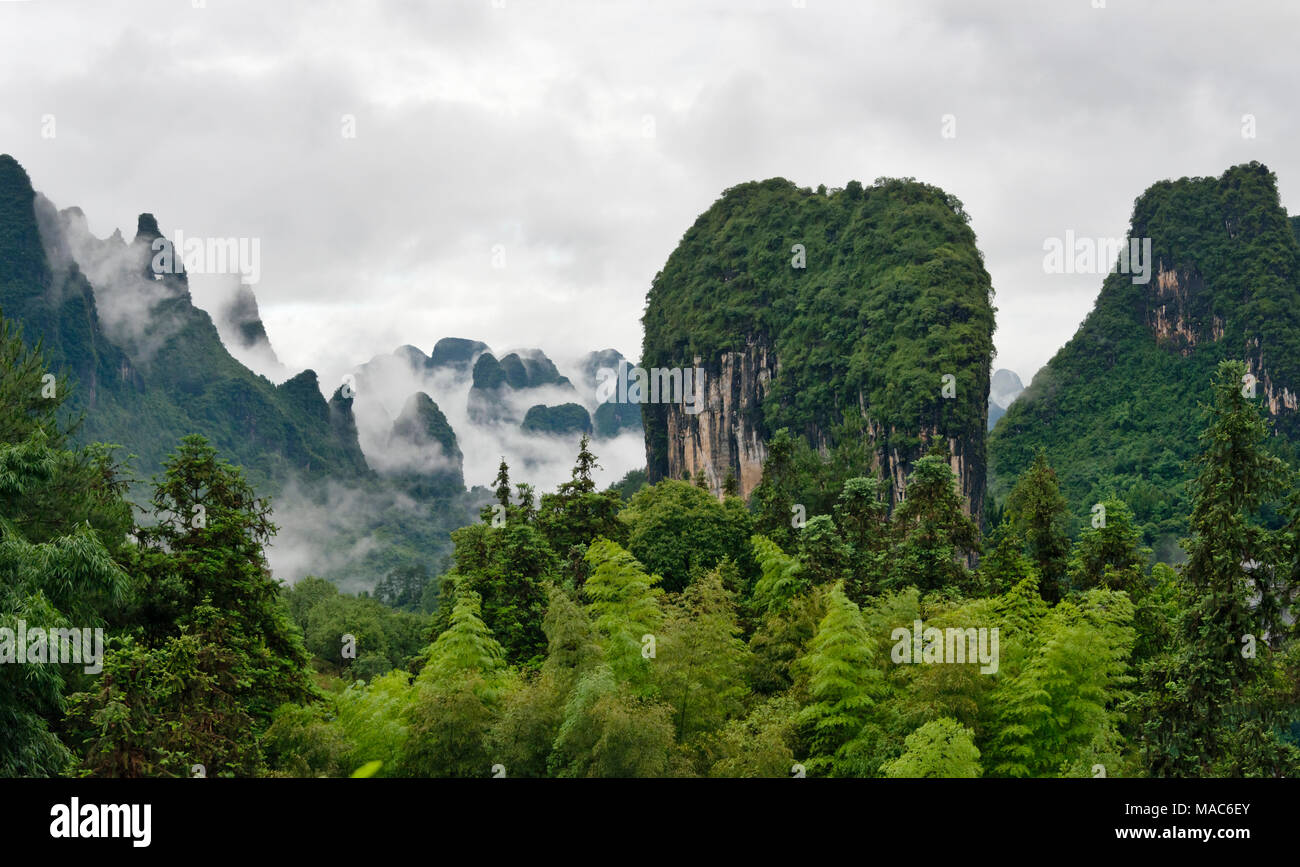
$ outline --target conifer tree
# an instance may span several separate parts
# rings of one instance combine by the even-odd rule
[[[617,518],[620,505],[620,495],[615,491],[597,492],[592,472],[599,467],[596,456],[589,451],[589,437],[585,435],[581,438],[579,452],[569,480],[560,484],[555,493],[542,495],[539,507],[537,523],[552,550],[575,565],[580,565],[587,546],[599,536],[618,540],[623,538],[623,528]],[[586,576],[577,576],[576,584],[580,585]]]
[[[511,491],[508,466],[503,456],[500,462],[497,475],[494,481],[494,491],[497,502],[503,507],[508,508],[511,506],[510,494]]]
[[[1103,526],[1085,528],[1072,549],[1068,569],[1068,584],[1072,589],[1083,590],[1099,587],[1126,591],[1136,603],[1144,596],[1147,590],[1144,568],[1151,551],[1142,547],[1140,533],[1134,525],[1132,512],[1123,501],[1111,498],[1102,502],[1104,521]]]
[[[733,469],[728,469],[723,481],[723,493],[724,497],[739,497],[739,484]]]
[[[756,530],[782,547],[789,548],[793,545],[792,509],[796,504],[798,484],[798,474],[795,464],[795,440],[785,428],[777,431],[767,445],[767,456],[763,464],[762,479],[753,494],[757,515]]]
[[[979,568],[979,582],[985,591],[999,595],[1007,593],[1023,580],[1032,577],[1035,589],[1039,584],[1036,567],[1025,555],[1023,541],[1016,531],[1006,523],[993,532],[992,549],[981,561]]]
[[[847,551],[849,574],[845,584],[846,594],[860,605],[870,596],[878,593],[886,585],[891,560],[890,547],[891,542],[889,508],[882,481],[875,477],[854,477],[845,481],[834,510],[834,521]]]
[[[1191,537],[1186,544],[1188,560],[1182,571],[1186,601],[1180,624],[1178,646],[1170,653],[1153,661],[1146,672],[1150,686],[1143,700],[1145,750],[1152,773],[1170,776],[1206,776],[1210,775],[1275,776],[1294,774],[1300,765],[1296,747],[1280,742],[1275,733],[1285,721],[1281,706],[1286,702],[1272,687],[1276,662],[1264,636],[1261,612],[1275,606],[1267,597],[1268,586],[1253,579],[1255,569],[1276,563],[1281,551],[1279,534],[1261,525],[1260,509],[1279,495],[1290,477],[1284,463],[1264,449],[1270,428],[1257,405],[1252,405],[1240,386],[1247,369],[1240,362],[1224,361],[1216,372],[1213,404],[1206,409],[1197,476],[1192,483]]]
[[[87,744],[86,764],[97,772],[117,775],[186,774],[191,763],[204,764],[211,773],[257,773],[263,760],[257,741],[282,703],[304,701],[315,693],[307,672],[309,657],[265,557],[265,546],[276,531],[267,501],[257,495],[240,470],[223,461],[202,436],[186,436],[156,483],[152,504],[157,524],[137,530],[139,545],[130,568],[138,575],[141,606],[131,615],[139,627],[132,639],[106,652],[105,677],[74,701],[72,723]],[[106,737],[101,723],[111,718],[118,738]]]
[[[1018,535],[1025,540],[1029,555],[1035,564],[1044,598],[1051,603],[1059,600],[1063,594],[1070,545],[1068,531],[1068,503],[1060,491],[1055,472],[1048,463],[1045,453],[1040,450],[1027,470],[1021,475],[1008,497],[1005,507],[1006,519]]]
[[[803,566],[805,575],[815,584],[829,584],[850,578],[849,570],[852,559],[852,552],[842,539],[833,519],[828,515],[819,515],[810,519],[797,535],[799,560]]]

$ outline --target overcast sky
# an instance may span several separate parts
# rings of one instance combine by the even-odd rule
[[[153,211],[165,233],[259,238],[262,274],[255,289],[273,345],[291,369],[315,368],[330,387],[354,364],[408,342],[428,351],[440,336],[479,337],[498,349],[535,345],[560,358],[610,346],[636,357],[648,284],[689,225],[730,185],[779,175],[806,186],[907,175],[940,186],[965,202],[996,291],[998,365],[1029,377],[1071,336],[1100,289],[1100,275],[1045,275],[1043,243],[1050,236],[1123,236],[1135,197],[1157,179],[1219,174],[1230,165],[1258,158],[1278,174],[1284,206],[1300,209],[1300,133],[1295,55],[1300,3],[1117,0],[994,2],[767,0],[744,2],[449,0],[370,2],[134,2],[0,1],[0,152],[12,153],[57,206],[81,205],[95,234],[134,234],[137,213]],[[942,135],[946,114],[955,116],[955,137]],[[1254,116],[1255,138],[1242,136],[1246,114]],[[504,252],[504,268],[493,268],[494,245]]]

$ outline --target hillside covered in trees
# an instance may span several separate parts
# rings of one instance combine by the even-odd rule
[[[1095,306],[1074,337],[1035,375],[1031,386],[1010,407],[989,436],[990,496],[1000,502],[1041,449],[1059,475],[1075,525],[1084,525],[1094,504],[1111,497],[1123,499],[1132,509],[1144,540],[1163,560],[1180,560],[1179,539],[1187,533],[1197,429],[1188,423],[1203,396],[1205,384],[1223,359],[1240,359],[1247,364],[1248,385],[1274,423],[1268,449],[1294,463],[1294,444],[1300,430],[1296,393],[1300,392],[1300,239],[1279,200],[1276,178],[1264,165],[1253,163],[1230,168],[1220,178],[1185,178],[1155,184],[1135,201],[1128,237],[1151,240],[1152,272],[1149,283],[1135,282],[1130,274],[1113,273],[1105,278]]]
[[[262,548],[275,532],[273,507],[200,436],[182,439],[154,483],[151,514],[137,519],[126,504],[119,469],[102,448],[72,446],[58,420],[60,397],[43,394],[46,364],[7,323],[0,342],[0,627],[97,625],[106,632],[101,674],[73,665],[0,665],[0,775],[206,776],[628,777],[651,776],[1022,777],[1055,776],[1292,776],[1300,770],[1300,643],[1288,612],[1300,574],[1300,503],[1294,471],[1268,452],[1269,424],[1264,408],[1241,391],[1242,363],[1223,362],[1204,386],[1185,566],[1151,565],[1130,509],[1116,499],[1074,539],[1066,533],[1070,505],[1042,455],[1012,486],[1001,521],[983,542],[962,503],[942,445],[915,461],[904,500],[892,512],[880,477],[851,477],[813,508],[798,499],[825,483],[836,456],[804,453],[789,436],[770,458],[753,507],[678,479],[601,491],[591,480],[598,459],[582,437],[570,481],[540,496],[502,461],[494,495],[478,522],[454,532],[454,566],[430,588],[417,576],[393,575],[376,598],[343,595],[315,578],[287,589],[270,578]]]

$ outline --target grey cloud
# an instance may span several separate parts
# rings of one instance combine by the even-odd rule
[[[912,3],[809,0],[803,10],[784,2],[547,3],[390,3],[223,3],[199,11],[182,4],[4,4],[0,33],[0,80],[23,83],[7,92],[0,137],[52,200],[84,206],[101,238],[148,210],[193,234],[261,238],[264,276],[257,294],[272,342],[288,368],[320,370],[326,389],[362,359],[455,332],[498,345],[637,347],[645,289],[683,232],[723,189],[745,180],[780,175],[808,186],[904,174],[945,187],[966,203],[997,292],[999,363],[1028,378],[1074,332],[1100,287],[1100,279],[1041,273],[1042,239],[1070,229],[1095,236],[1123,234],[1133,198],[1160,178],[1219,173],[1229,165],[1258,158],[1278,173],[1285,204],[1300,195],[1289,50],[1300,11],[1273,3],[1157,2],[1092,9],[1088,2]],[[510,265],[501,272],[490,266],[491,245],[504,242]],[[940,113],[957,114],[958,138],[940,138]],[[1258,139],[1241,139],[1240,116],[1257,115]],[[58,138],[40,138],[40,117],[57,115]],[[339,135],[343,113],[357,115],[357,139]],[[655,116],[655,138],[639,135],[644,114]]]

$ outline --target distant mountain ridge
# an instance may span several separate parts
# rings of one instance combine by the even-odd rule
[[[30,341],[40,340],[49,363],[73,377],[70,409],[87,413],[81,438],[124,444],[139,457],[137,469],[154,473],[183,434],[202,431],[227,459],[244,466],[256,483],[273,488],[290,473],[360,479],[370,473],[355,442],[348,439],[347,405],[323,399],[314,372],[306,370],[279,386],[249,371],[229,354],[208,314],[193,304],[185,272],[153,274],[151,243],[161,235],[153,215],[141,214],[135,238],[128,244],[117,234],[104,241],[90,236],[80,209],[60,210],[34,191],[26,172],[11,156],[0,156],[0,313],[21,323]]]
[[[992,430],[998,421],[1005,413],[1008,406],[1024,391],[1024,387],[1018,375],[1013,371],[1006,369],[999,369],[993,372],[990,382],[988,421],[988,429]]]

